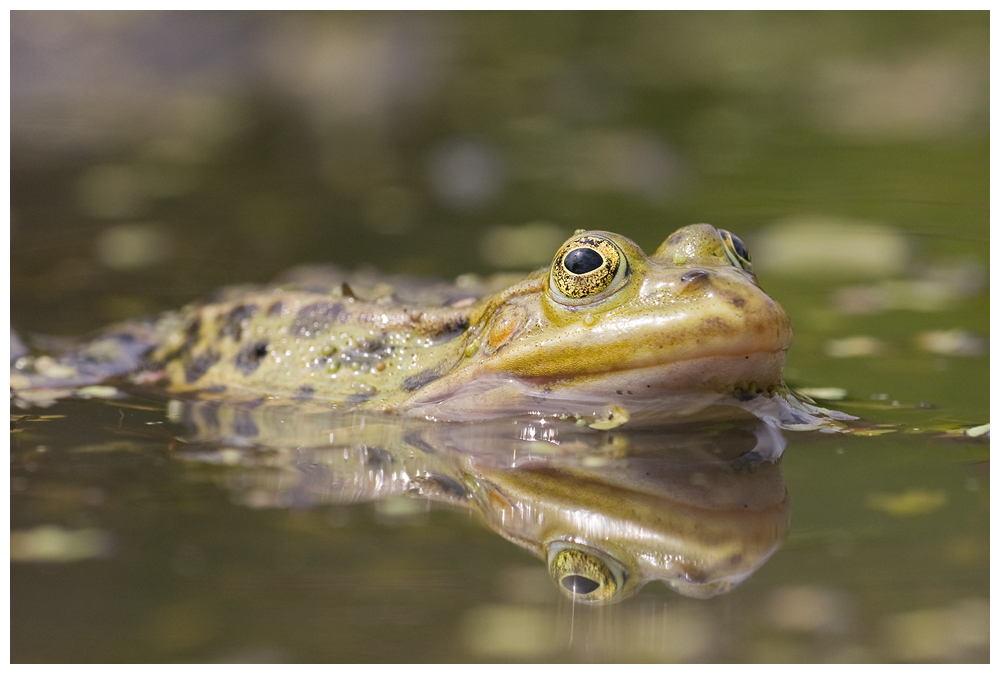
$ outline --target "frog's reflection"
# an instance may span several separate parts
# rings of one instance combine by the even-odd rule
[[[731,590],[760,567],[788,535],[790,506],[778,461],[785,444],[781,434],[763,422],[637,432],[599,432],[564,421],[525,419],[472,424],[441,424],[370,414],[304,413],[291,407],[236,408],[202,402],[175,404],[174,413],[192,428],[192,442],[183,453],[185,459],[224,462],[237,467],[225,473],[227,485],[248,503],[277,505],[360,502],[402,495],[456,504],[475,511],[491,529],[543,559],[561,590],[575,601],[596,604],[628,597],[649,581],[660,580],[684,596],[707,597]]]

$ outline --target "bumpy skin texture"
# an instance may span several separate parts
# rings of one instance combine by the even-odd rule
[[[790,320],[761,287],[728,233],[703,224],[679,229],[648,257],[630,240],[609,232],[578,232],[558,250],[551,266],[488,295],[482,287],[464,291],[456,287],[401,300],[384,284],[364,289],[344,283],[321,291],[296,285],[228,292],[219,300],[192,306],[143,326],[142,342],[151,345],[138,380],[158,379],[174,391],[198,391],[235,397],[316,400],[335,406],[400,411],[433,418],[458,420],[515,413],[600,414],[610,406],[627,413],[659,405],[680,394],[732,395],[766,393],[782,388],[780,373],[791,338]]]
[[[353,404],[390,397],[417,389],[456,364],[461,354],[460,341],[469,324],[468,310],[441,308],[417,308],[383,305],[343,296],[338,297],[298,291],[273,291],[250,294],[222,303],[209,304],[193,310],[166,334],[162,344],[151,354],[152,363],[159,363],[173,388],[240,392],[307,399],[316,398]]]

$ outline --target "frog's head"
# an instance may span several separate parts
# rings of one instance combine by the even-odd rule
[[[473,318],[458,383],[442,381],[434,395],[436,404],[456,405],[455,397],[472,397],[470,412],[492,410],[578,413],[581,401],[597,408],[613,403],[633,412],[659,405],[670,396],[694,393],[728,394],[765,392],[781,385],[781,372],[791,339],[791,325],[783,309],[761,289],[752,270],[749,251],[738,237],[704,223],[682,228],[670,236],[650,257],[626,237],[603,231],[578,231],[558,249],[549,268],[491,298]]]
[[[649,368],[649,384],[658,388],[696,388],[715,384],[725,387],[741,381],[731,373],[696,368],[672,380],[669,375],[677,375],[702,359],[727,358],[727,365],[764,387],[777,381],[791,337],[790,322],[782,309],[760,288],[751,267],[749,252],[740,239],[725,231],[704,224],[685,227],[674,233],[649,257],[631,240],[611,232],[578,232],[558,250],[549,269],[544,289],[534,297],[537,314],[529,312],[522,330],[491,351],[489,366],[525,377],[595,378]],[[491,330],[499,317],[524,305],[513,298],[496,312]],[[754,368],[738,367],[737,359],[754,360]]]

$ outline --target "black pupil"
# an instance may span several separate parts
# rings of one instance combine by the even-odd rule
[[[599,588],[599,584],[593,580],[579,575],[570,575],[563,578],[561,582],[564,587],[575,594],[588,594]]]
[[[578,248],[569,252],[564,258],[563,264],[566,269],[574,274],[581,275],[595,270],[604,264],[604,258],[595,250],[588,248]]]

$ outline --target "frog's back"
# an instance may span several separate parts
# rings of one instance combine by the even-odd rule
[[[229,294],[224,300],[189,308],[182,317],[163,322],[158,344],[149,355],[151,369],[159,372],[174,390],[193,390],[223,393],[327,400],[351,405],[390,398],[402,392],[411,391],[446,372],[461,357],[461,337],[469,325],[469,307],[411,306],[386,297],[374,301],[357,297],[346,284],[336,293],[320,293],[304,290],[280,288]]]
[[[270,286],[234,286],[221,289],[207,299],[153,319],[125,322],[110,327],[88,341],[31,357],[23,347],[11,352],[11,388],[28,399],[32,390],[71,389],[125,377],[141,384],[158,383],[175,392],[192,391],[258,400],[264,398],[316,399],[348,406],[364,403],[387,408],[386,400],[420,387],[449,369],[461,357],[461,336],[468,327],[470,313],[483,297],[510,283],[510,277],[463,277],[453,284],[399,276],[389,277],[365,270],[348,273],[330,265],[295,268]],[[21,342],[14,332],[12,344]]]

